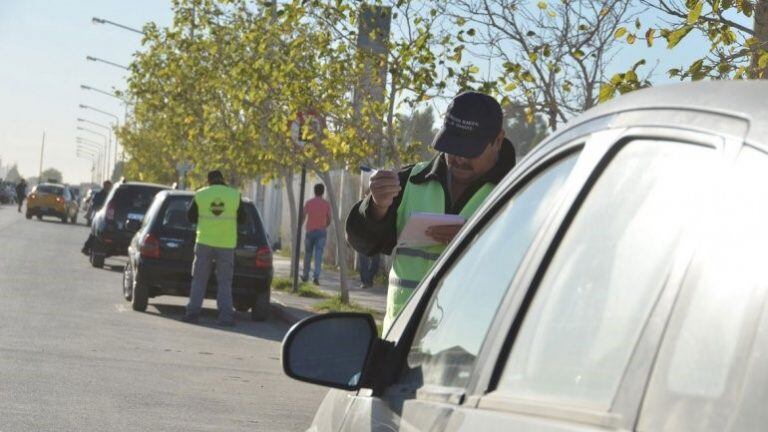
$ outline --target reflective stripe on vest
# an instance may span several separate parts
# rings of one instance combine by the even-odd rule
[[[442,244],[420,248],[412,247],[397,247],[394,251],[394,256],[392,268],[390,272],[386,312],[384,322],[384,330],[386,331],[405,305],[413,291],[429,271],[445,248]],[[406,184],[396,216],[396,229],[398,236],[406,225],[411,214],[418,212],[445,213],[445,193],[441,184],[436,181],[430,181],[420,184],[415,184],[410,181],[413,176],[417,175],[429,167],[430,162],[423,162],[415,165]],[[488,183],[478,189],[458,214],[468,219],[480,206],[496,185]]]
[[[240,193],[235,189],[222,185],[212,185],[197,191],[194,198],[198,208],[197,243],[219,248],[235,248],[237,243],[237,211],[240,201]]]

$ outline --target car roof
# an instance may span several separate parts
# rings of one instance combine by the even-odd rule
[[[599,105],[572,119],[547,141],[551,141],[578,126],[609,117],[618,118],[625,114],[646,110],[652,116],[654,111],[663,110],[670,110],[716,114],[746,123],[744,138],[755,144],[768,147],[768,122],[762,120],[768,117],[768,83],[761,80],[736,80],[732,81],[709,81],[664,85],[640,90],[619,96],[614,100]],[[716,122],[707,125],[707,129],[727,135],[734,135],[733,125],[726,122]],[[658,113],[656,123],[660,126],[672,125],[687,126],[674,119],[665,119],[664,113]]]
[[[141,186],[154,187],[168,189],[169,187],[168,185],[156,184],[155,183],[141,182],[129,181],[131,182],[125,181],[127,182],[123,182],[119,183],[119,186]]]
[[[184,190],[171,189],[160,192],[160,194],[164,194],[164,196],[176,196],[189,197],[193,197],[195,193],[194,191]],[[246,203],[252,204],[251,200],[245,197],[241,197],[242,201]]]
[[[66,186],[57,183],[53,183],[43,182],[45,183],[40,183],[36,186],[43,186],[54,187],[65,188]]]

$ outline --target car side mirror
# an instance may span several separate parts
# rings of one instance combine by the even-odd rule
[[[370,314],[354,313],[330,313],[307,318],[294,325],[285,336],[282,347],[282,357],[283,369],[288,376],[301,381],[347,390],[356,390],[361,388],[361,380],[377,339],[377,329],[373,318]]]
[[[141,227],[141,221],[133,219],[130,219],[126,221],[125,227],[127,231],[133,232],[137,232]]]

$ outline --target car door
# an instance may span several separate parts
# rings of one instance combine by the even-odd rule
[[[679,287],[701,234],[701,216],[712,210],[711,194],[719,185],[729,158],[721,137],[670,129],[642,129],[625,131],[596,169],[546,251],[540,268],[518,281],[525,288],[510,290],[502,306],[505,312],[493,327],[498,330],[487,338],[473,395],[452,416],[445,429],[451,431],[591,431],[633,430],[654,357]]]
[[[416,294],[393,327],[396,332],[400,321],[411,319],[416,330],[400,377],[379,396],[364,388],[354,397],[342,430],[353,431],[441,430],[454,408],[463,402],[465,390],[469,384],[475,361],[500,301],[518,270],[524,263],[528,251],[542,229],[550,223],[554,209],[573,198],[566,185],[580,181],[571,174],[583,171],[578,169],[582,142],[575,142],[559,150],[546,163],[529,166],[524,179],[496,200],[497,206],[482,217],[488,221],[475,226],[473,234],[463,238],[462,244],[470,247],[457,254],[455,261],[445,273],[422,285],[435,285],[435,291],[429,300],[424,313],[410,315],[420,296]],[[482,295],[472,291],[469,287],[483,287]]]

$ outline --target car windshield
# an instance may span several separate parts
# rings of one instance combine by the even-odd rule
[[[154,186],[147,186],[127,185],[117,189],[114,196],[109,202],[114,203],[118,211],[123,212],[129,211],[134,212],[145,212],[151,203],[155,195],[165,189]]]
[[[49,185],[41,185],[39,186],[38,186],[36,191],[41,194],[49,194],[54,195],[61,196],[64,194],[64,190],[62,187]]]
[[[187,217],[187,211],[192,201],[192,196],[187,197],[178,197],[168,198],[168,202],[163,211],[161,218],[161,227],[190,231],[196,231],[196,224],[191,223]],[[242,236],[253,237],[259,236],[262,230],[260,219],[252,203],[244,202],[245,218],[244,223],[238,223],[238,234]]]

